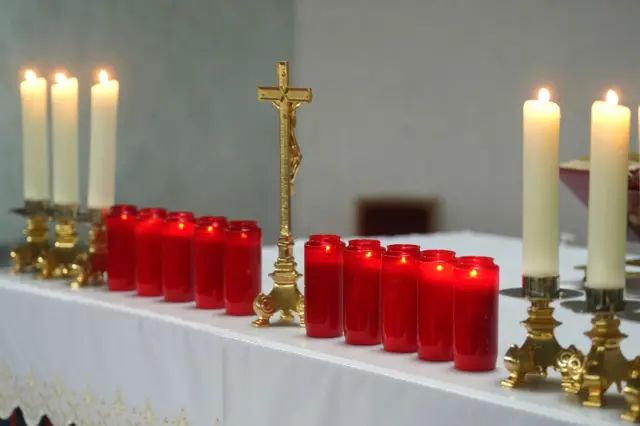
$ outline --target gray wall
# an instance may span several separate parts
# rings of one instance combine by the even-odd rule
[[[86,198],[89,122],[89,89],[95,80],[95,70],[103,64],[114,68],[121,83],[121,91],[117,177],[117,202],[193,210],[198,214],[223,214],[238,218],[256,218],[264,225],[266,241],[274,242],[278,221],[278,168],[277,116],[272,106],[257,102],[255,85],[276,83],[276,60],[291,60],[293,40],[293,0],[5,0],[0,3],[0,118],[0,245],[18,239],[24,222],[4,212],[22,204],[19,85],[21,67],[32,66],[51,75],[57,67],[63,67],[80,79],[80,112],[82,195]]]
[[[554,83],[553,96],[562,108],[561,159],[570,160],[589,153],[589,106],[612,84],[621,89],[621,101],[633,110],[632,149],[637,150],[636,117],[640,96],[640,56],[638,52],[640,4],[637,0],[602,1],[598,0],[296,0],[294,57],[296,62],[294,75],[298,84],[314,88],[314,103],[300,112],[298,135],[304,157],[294,209],[299,234],[322,231],[349,234],[354,231],[354,201],[358,196],[383,194],[438,195],[442,199],[441,224],[444,229],[463,229],[519,235],[521,226],[521,106],[541,83]],[[586,235],[586,210],[564,187],[561,192],[561,231],[576,234],[582,243]]]

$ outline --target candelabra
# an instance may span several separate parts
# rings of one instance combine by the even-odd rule
[[[520,323],[527,329],[527,338],[521,347],[511,344],[504,357],[505,368],[510,372],[509,377],[502,381],[502,386],[510,388],[521,387],[525,382],[525,376],[539,376],[546,377],[548,367],[556,368],[558,355],[563,349],[557,341],[554,332],[555,328],[562,324],[554,319],[553,314],[554,309],[549,304],[558,297],[558,276],[542,277],[533,277],[523,276],[523,296],[529,298],[528,318]]]
[[[88,243],[88,253],[83,253],[77,256],[72,266],[76,276],[75,280],[71,284],[71,288],[100,285],[105,283],[105,279],[107,256],[107,235],[106,226],[104,218],[104,211],[100,209],[90,209],[87,215],[81,217],[80,221],[86,221],[90,223]]]
[[[632,373],[633,366],[638,362],[631,363],[623,355],[620,348],[620,342],[627,336],[619,331],[620,321],[616,314],[624,310],[624,289],[595,289],[586,287],[586,311],[592,314],[592,329],[584,334],[591,339],[591,347],[586,356],[574,347],[561,351],[558,357],[559,361],[558,369],[563,374],[562,385],[564,391],[572,394],[587,393],[583,406],[601,408],[605,403],[603,394],[615,383],[620,393],[622,390],[622,383],[631,380],[625,393],[630,404],[630,411],[624,415],[631,419],[639,410],[633,394],[634,391]]]
[[[55,237],[54,246],[50,248],[47,252],[38,257],[36,267],[39,271],[40,277],[45,279],[58,278],[65,278],[75,276],[78,270],[72,266],[81,253],[77,245],[78,237],[76,230],[76,225],[78,206],[74,204],[68,205],[54,205],[53,218],[56,223],[55,228]]]
[[[47,201],[26,201],[24,208],[11,210],[15,214],[26,217],[27,223],[24,233],[26,242],[13,249],[10,254],[13,265],[13,271],[17,273],[23,273],[27,269],[35,266],[38,258],[43,255],[49,249],[48,232],[48,220],[49,214]]]

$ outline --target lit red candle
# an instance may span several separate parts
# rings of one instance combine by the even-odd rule
[[[225,217],[200,217],[196,223],[194,242],[194,275],[196,298],[196,307],[200,309],[219,309],[224,308],[224,270],[225,236],[227,221]]]
[[[342,287],[343,275],[343,258],[344,244],[340,241],[309,241],[304,244],[304,285],[306,334],[310,337],[324,338],[339,337],[343,332],[343,291]]]
[[[410,253],[399,251],[387,251],[382,255],[381,286],[382,343],[385,351],[403,353],[411,353],[417,350],[417,269],[418,258]]]
[[[192,271],[193,251],[193,243],[195,223],[194,215],[189,212],[172,212],[167,215],[163,229],[162,276],[164,300],[168,302],[189,302],[194,300],[194,291]]]
[[[371,239],[353,239],[348,241],[348,246],[353,247],[370,247],[375,248],[382,249],[381,244],[379,240]]]
[[[308,241],[319,242],[327,242],[337,244],[341,243],[341,237],[337,235],[331,234],[311,234]]]
[[[166,210],[159,208],[146,208],[140,210],[137,217],[136,232],[135,254],[136,259],[135,276],[136,286],[138,295],[144,297],[162,297],[162,238],[164,221],[166,214]]]
[[[344,294],[344,330],[346,343],[356,345],[375,345],[381,343],[380,326],[380,285],[382,248],[370,239],[371,243],[362,243],[350,241],[344,252],[344,272],[343,276]]]
[[[237,315],[242,316],[254,314],[253,305],[255,299],[261,290],[261,282],[262,274],[261,270],[262,236],[261,230],[256,221],[230,221],[227,226],[225,237],[224,276],[224,292],[226,311],[227,315]]]
[[[135,268],[135,252],[134,248],[135,238],[136,217],[137,211],[136,207],[131,205],[117,205],[110,208],[107,218],[107,245],[108,249],[107,268],[107,275],[108,289],[111,291],[131,291],[135,290],[134,272]]]
[[[456,257],[455,252],[447,250],[424,250],[421,255],[418,277],[418,358],[429,361],[453,361],[453,292],[454,278],[453,274]]]
[[[499,268],[490,257],[471,256],[458,258],[454,268],[454,362],[455,368],[465,371],[489,371],[495,369],[497,357],[498,327],[498,306]]]
[[[408,244],[392,244],[387,246],[387,251],[394,252],[399,252],[408,253],[417,258],[420,257],[421,249],[420,245]]]

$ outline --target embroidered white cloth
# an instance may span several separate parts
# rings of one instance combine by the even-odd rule
[[[79,426],[104,425],[206,425],[243,426],[261,425],[331,426],[498,425],[617,425],[624,404],[613,388],[607,395],[610,401],[619,401],[615,409],[586,409],[560,392],[557,372],[531,390],[506,390],[498,384],[507,374],[500,361],[497,371],[483,374],[457,373],[450,363],[420,363],[414,355],[387,354],[378,347],[356,347],[345,345],[342,339],[306,339],[303,329],[293,327],[251,328],[251,317],[225,317],[221,312],[195,310],[192,304],[170,304],[97,289],[70,290],[63,282],[45,282],[4,272],[0,274],[0,417],[7,418],[15,407],[21,407],[30,426],[35,426],[42,415],[47,414],[55,426],[63,426],[74,422]],[[510,238],[463,232],[387,239],[384,243],[400,242],[417,243],[426,248],[454,249],[461,255],[479,254],[493,256],[501,268],[501,288],[520,286],[521,241]],[[500,297],[500,354],[512,343],[522,344],[526,331],[517,323],[526,317],[526,301]],[[565,324],[557,329],[558,340],[566,346],[572,343],[586,351],[589,342],[582,333],[590,328],[590,318],[557,306],[556,317]],[[586,262],[586,249],[562,246],[561,251],[561,274],[564,282],[575,285],[582,275],[572,267]],[[631,336],[623,342],[623,350],[630,359],[640,353],[640,324],[623,321],[623,331]],[[276,257],[275,247],[266,247],[263,255],[264,291],[272,286],[267,276]],[[302,245],[297,243],[295,255],[302,265]]]

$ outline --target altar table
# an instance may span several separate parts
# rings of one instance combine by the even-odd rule
[[[168,304],[155,299],[138,298],[129,293],[109,293],[100,288],[73,291],[60,281],[37,281],[28,276],[13,276],[6,270],[0,273],[0,417],[8,418],[16,406],[21,408],[28,424],[33,426],[45,413],[55,426],[61,426],[75,422],[78,426],[117,425],[273,426],[278,425],[315,426],[370,426],[541,425],[619,425],[624,401],[612,388],[607,395],[612,409],[587,409],[560,391],[558,372],[527,390],[502,389],[499,381],[508,376],[500,360],[495,372],[479,374],[454,371],[451,363],[430,363],[418,361],[415,354],[404,355],[384,353],[380,346],[364,347],[347,346],[342,339],[308,339],[300,327],[251,328],[252,317],[228,317],[217,311],[197,311],[192,304]],[[494,257],[501,268],[501,289],[520,286],[521,243],[518,239],[466,232],[387,238],[383,243],[403,242],[420,244],[425,248],[453,249],[461,255],[485,255]],[[527,301],[500,296],[499,351],[502,355],[511,343],[522,344],[526,331],[517,323],[526,317]],[[573,343],[586,352],[590,341],[582,333],[590,328],[590,315],[576,314],[556,303],[556,318],[565,324],[557,329],[557,338],[564,347]],[[582,276],[573,266],[587,262],[585,248],[562,246],[560,252],[562,285],[576,287]],[[640,354],[640,324],[623,320],[622,330],[631,336],[621,344],[628,359]],[[267,276],[277,255],[275,245],[263,249],[263,290],[267,293],[272,284]],[[295,253],[301,271],[303,254],[301,242],[296,242]]]

